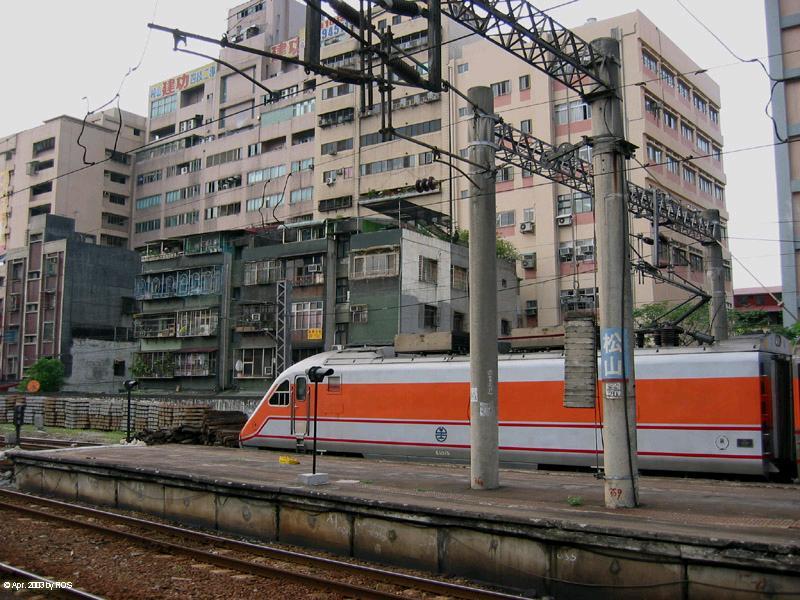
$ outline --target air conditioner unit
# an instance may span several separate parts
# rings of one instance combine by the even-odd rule
[[[337,156],[338,152],[338,151],[334,149],[330,152],[329,153],[330,156]]]
[[[337,175],[344,175],[345,171],[344,167],[339,169],[337,169],[336,172]]]
[[[306,269],[307,273],[321,273],[322,271],[322,265],[320,264],[310,264],[306,266]]]
[[[580,253],[586,255],[592,256],[594,253],[594,246],[581,246],[579,249]]]
[[[526,307],[525,311],[525,315],[533,317],[533,316],[537,316],[538,312],[538,308],[536,307]]]
[[[427,95],[427,100],[430,101],[435,101],[439,100],[440,96],[438,93],[434,92],[428,92]]]
[[[558,226],[566,226],[571,225],[572,221],[572,216],[571,214],[569,215],[565,215],[557,217],[556,221]]]
[[[327,176],[329,177],[325,177],[324,182],[326,185],[330,186],[334,185],[336,181],[336,177],[334,176]]]
[[[522,260],[522,267],[525,269],[532,269],[536,268],[536,259],[532,258],[527,258]]]
[[[250,316],[250,321],[253,322],[260,322],[261,320],[261,314],[259,313],[252,313]]]
[[[185,174],[189,172],[188,166],[185,166],[180,168],[180,174]]]
[[[202,325],[198,325],[198,335],[209,335],[210,333],[210,326],[206,324]]]
[[[520,222],[520,232],[523,233],[534,233],[535,229],[535,224],[530,221]]]
[[[572,256],[573,252],[573,248],[560,248],[559,251],[559,256],[568,257]]]
[[[264,376],[271,377],[273,372],[271,366],[264,366],[263,371]]]

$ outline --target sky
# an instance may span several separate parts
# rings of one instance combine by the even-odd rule
[[[5,0],[0,9],[0,54],[3,58],[4,91],[0,106],[0,138],[35,126],[47,119],[64,114],[79,117],[113,99],[119,90],[122,109],[146,114],[148,86],[204,63],[201,59],[173,52],[171,35],[147,29],[149,21],[217,38],[225,31],[227,11],[237,0],[44,0],[25,2]],[[724,139],[727,207],[730,215],[729,233],[735,288],[780,285],[780,270],[772,124],[763,109],[769,98],[769,80],[758,65],[741,63],[689,16],[676,0],[581,0],[554,10],[549,14],[568,27],[580,26],[589,16],[601,19],[639,9],[720,85],[722,101],[721,122]],[[767,56],[763,0],[681,0],[684,4],[742,58]],[[531,0],[535,7],[543,9],[560,4],[563,0]],[[214,55],[217,47],[193,43],[191,48]]]

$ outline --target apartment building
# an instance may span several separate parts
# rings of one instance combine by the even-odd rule
[[[621,40],[627,138],[638,147],[629,180],[641,186],[660,188],[693,209],[719,208],[725,234],[727,217],[718,85],[639,11],[608,20],[588,22],[574,30],[586,40],[609,35]],[[317,184],[321,184],[317,209],[320,217],[391,213],[430,227],[468,229],[469,182],[463,174],[438,161],[430,149],[406,140],[384,141],[379,132],[378,106],[361,100],[354,85],[330,83],[320,86],[317,100],[318,126]],[[514,166],[497,166],[497,234],[513,243],[523,257],[519,264],[524,319],[518,325],[530,327],[558,325],[566,312],[595,306],[597,283],[594,244],[593,200],[589,196],[550,183]],[[458,26],[451,24],[445,38],[458,40],[443,46],[444,77],[463,92],[476,85],[491,85],[495,96],[495,112],[512,125],[552,144],[578,144],[591,134],[591,107],[566,88],[475,35],[459,41]],[[398,86],[393,101],[393,126],[415,140],[466,156],[472,109],[457,94],[435,94]],[[637,241],[634,255],[669,268],[698,287],[706,287],[703,249],[681,235],[667,233],[657,262],[649,245]],[[425,21],[384,14],[376,17],[379,28],[390,27],[400,47],[411,51],[426,44]],[[642,278],[635,287],[636,305],[686,297],[678,288]],[[323,63],[353,68],[359,64],[354,42],[345,40],[323,48]],[[414,189],[416,179],[431,176],[443,183],[438,189],[421,194]],[[651,237],[649,221],[632,218],[631,232],[644,238]],[[579,148],[580,157],[591,160],[590,144]]]
[[[276,375],[277,353],[283,348],[287,361],[296,362],[337,345],[392,345],[396,334],[450,331],[454,321],[456,332],[466,332],[468,316],[467,248],[386,221],[345,219],[320,223],[299,223],[269,230],[209,233],[150,243],[142,251],[142,273],[136,279],[135,296],[142,310],[135,317],[135,335],[141,342],[131,370],[149,389],[180,390],[234,389],[261,392]],[[498,260],[498,335],[509,333],[517,318],[518,289],[514,263]]]
[[[129,152],[144,143],[145,117],[111,108],[82,120],[64,115],[46,121],[40,126],[0,139],[0,306],[3,334],[0,343],[0,377],[15,381],[40,357],[57,357],[66,365],[67,387],[79,390],[83,385],[98,389],[116,389],[111,379],[124,377],[132,355],[131,341],[132,287],[139,256],[129,251],[132,204],[132,163]]]
[[[800,4],[789,0],[765,0],[765,6],[770,76],[776,80],[784,80],[783,84],[774,86],[771,111],[777,129],[776,144],[774,149],[776,172],[782,289],[782,297],[785,307],[782,317],[784,326],[789,326],[793,324],[800,309],[800,298],[798,294],[798,280],[800,276],[800,267],[798,238],[800,237],[800,164],[796,143],[800,132],[800,59],[797,51],[800,47]],[[777,142],[788,141],[785,145]]]
[[[61,116],[46,121],[40,126],[0,139],[0,247],[17,248],[26,246],[28,225],[31,218],[41,214],[55,214],[75,220],[75,229],[90,236],[100,245],[128,248],[131,213],[132,162],[128,152],[144,143],[145,118],[128,112],[110,109],[90,116],[85,121],[69,116]],[[78,170],[90,163],[98,163],[88,169]]]
[[[138,254],[124,248],[102,247],[88,234],[76,232],[74,219],[51,214],[41,214],[31,218],[27,226],[28,244],[6,250],[7,273],[0,290],[0,309],[3,326],[2,360],[0,364],[3,379],[18,380],[23,376],[24,370],[41,357],[57,357],[64,363],[68,387],[72,384],[94,385],[94,389],[116,389],[111,377],[124,378],[132,356],[133,281],[139,262]],[[92,353],[82,349],[78,358],[73,343],[79,340],[97,340]],[[73,373],[73,360],[93,363],[93,371]],[[98,353],[105,357],[103,364],[97,364]]]

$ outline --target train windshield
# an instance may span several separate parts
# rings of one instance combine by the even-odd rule
[[[274,406],[289,406],[290,390],[290,384],[288,379],[280,383],[269,399],[269,405]]]

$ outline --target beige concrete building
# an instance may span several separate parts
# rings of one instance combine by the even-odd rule
[[[200,233],[243,228],[281,220],[310,219],[313,212],[313,161],[315,141],[315,76],[307,76],[302,68],[224,48],[219,57],[255,79],[281,99],[267,105],[268,92],[229,68],[212,63],[153,85],[149,92],[148,147],[135,154],[136,172],[133,235],[133,247],[140,247],[151,241]],[[294,0],[279,2],[248,2],[230,10],[227,30],[232,41],[297,57],[300,33],[305,9]]]
[[[0,139],[0,247],[18,248],[26,245],[28,224],[31,217],[41,214],[53,214],[74,219],[76,231],[85,234],[97,244],[128,248],[131,213],[132,163],[127,153],[144,142],[145,118],[122,110],[122,128],[117,109],[109,109],[89,117],[84,128],[82,120],[68,116],[61,116],[46,121],[40,126]],[[101,163],[82,170],[86,163]],[[86,152],[78,143],[79,135]]]
[[[0,346],[0,378],[18,380],[39,357],[57,357],[65,364],[67,377],[112,387],[106,376],[95,370],[73,371],[73,341],[102,340],[109,362],[105,371],[111,373],[118,350],[130,359],[130,335],[135,254],[127,250],[131,223],[133,166],[128,152],[144,142],[145,117],[123,112],[112,109],[88,117],[85,127],[81,119],[61,115],[41,125],[0,140],[0,255],[0,325],[3,331]],[[125,375],[125,356],[113,371]]]
[[[799,308],[798,283],[800,276],[799,244],[800,234],[800,148],[796,143],[800,134],[800,51],[800,3],[796,0],[765,0],[765,6],[770,74],[776,80],[780,79],[786,81],[774,87],[771,107],[777,130],[776,142],[787,140],[787,144],[776,144],[775,151],[782,286],[782,300],[788,310],[783,311],[783,325],[788,326],[793,324]]]
[[[621,40],[627,139],[639,147],[631,167],[630,180],[643,187],[659,187],[693,208],[718,208],[726,222],[719,86],[639,11],[574,29],[585,40],[609,35]],[[468,180],[461,174],[433,161],[433,154],[415,143],[399,140],[380,142],[380,120],[374,108],[361,115],[354,86],[330,84],[321,86],[317,101],[319,150],[316,161],[317,184],[321,184],[317,209],[320,216],[364,215],[376,210],[389,214],[403,212],[410,218],[468,229]],[[560,323],[565,309],[593,307],[596,287],[592,199],[509,166],[500,167],[497,179],[497,231],[522,253],[519,269],[523,313],[520,326],[548,326]],[[591,134],[591,108],[564,87],[491,44],[475,36],[443,46],[446,78],[464,92],[475,85],[491,85],[495,94],[495,110],[505,121],[552,144],[577,143]],[[455,94],[438,95],[398,86],[394,102],[393,125],[407,135],[443,149],[452,149],[466,157],[471,109]],[[700,287],[706,287],[703,249],[680,235],[667,233],[668,245],[663,245],[661,263]],[[396,39],[407,50],[426,44],[424,22],[384,14],[377,23],[391,21]],[[685,297],[677,288],[647,279],[635,286],[636,305]],[[326,63],[354,67],[357,59],[353,41],[325,47],[323,54]],[[430,175],[443,182],[441,190],[422,197],[412,189],[416,179]],[[650,222],[634,219],[631,230],[636,234],[650,234]],[[640,243],[635,246],[644,259],[653,262],[649,246]],[[460,38],[457,26],[451,26],[446,39]],[[427,209],[415,212],[403,206],[410,201]],[[592,155],[589,146],[579,151],[586,160]]]

